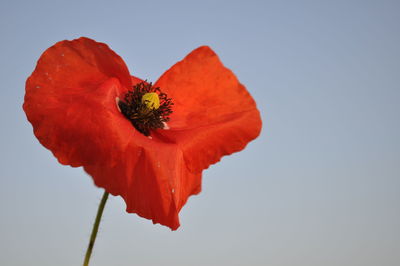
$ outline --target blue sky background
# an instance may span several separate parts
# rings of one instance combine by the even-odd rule
[[[262,135],[244,151],[228,157],[204,172],[202,193],[190,199],[181,212],[181,228],[175,232],[125,211],[125,204],[120,197],[111,197],[107,204],[92,259],[92,266],[110,265],[237,266],[241,265],[270,266],[355,266],[400,266],[400,72],[400,5],[398,1],[85,1],[13,1],[1,0],[0,5],[0,121],[1,125],[0,152],[0,265],[81,265],[96,211],[102,192],[81,169],[61,166],[48,150],[44,149],[35,138],[22,110],[25,80],[31,74],[41,53],[57,41],[85,36],[106,43],[124,59],[133,75],[155,81],[162,73],[196,47],[205,44],[213,48],[227,67],[231,68],[257,101],[264,123]]]

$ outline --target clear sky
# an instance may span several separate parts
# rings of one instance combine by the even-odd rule
[[[102,189],[96,188],[82,169],[63,166],[36,140],[22,110],[25,80],[32,72],[41,53],[57,41],[85,36],[106,43],[124,59],[133,75],[154,81],[167,69],[193,49],[204,44],[212,46],[225,65],[234,71],[256,100],[264,122],[262,134],[242,152],[227,157],[204,172],[202,194],[191,198],[181,212],[181,228],[175,232],[125,211],[125,204],[120,197],[111,197],[107,204],[92,259],[92,265],[199,266],[265,266],[395,266],[400,265],[400,24],[400,6],[398,1],[102,1],[13,1],[1,0],[0,5],[0,121],[1,125],[0,152],[0,265],[64,266],[81,265]]]

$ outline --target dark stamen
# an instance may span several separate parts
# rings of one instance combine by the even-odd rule
[[[161,92],[160,88],[152,86],[152,83],[148,83],[144,81],[133,86],[133,90],[126,93],[123,100],[118,101],[118,105],[122,114],[129,120],[135,128],[137,130],[146,136],[150,136],[151,130],[164,128],[164,123],[169,121],[169,116],[172,112],[171,106],[173,106],[172,99],[167,97],[165,93]],[[144,101],[142,103],[142,97],[147,93],[151,93],[153,92],[157,93],[160,101],[160,106],[156,109],[149,108]]]

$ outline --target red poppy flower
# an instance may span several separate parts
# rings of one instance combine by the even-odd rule
[[[189,197],[200,192],[202,170],[219,161],[221,157],[242,150],[247,143],[258,136],[261,128],[261,119],[254,100],[230,70],[224,67],[217,56],[209,47],[203,46],[196,49],[164,73],[154,85],[131,76],[123,60],[105,44],[86,38],[80,38],[75,40],[58,42],[42,54],[33,73],[27,80],[25,100],[23,107],[40,143],[51,151],[61,164],[77,167],[83,166],[85,171],[93,178],[95,184],[112,194],[122,196],[127,206],[127,212],[134,213],[175,230],[179,227],[178,213]]]

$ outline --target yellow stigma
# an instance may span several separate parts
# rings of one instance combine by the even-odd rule
[[[148,109],[154,110],[152,109],[158,109],[160,105],[160,101],[157,93],[151,92],[153,93],[147,93],[142,96],[142,103],[146,105]]]

